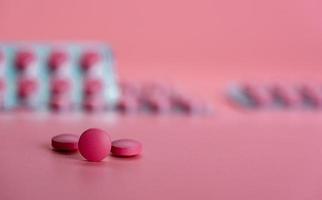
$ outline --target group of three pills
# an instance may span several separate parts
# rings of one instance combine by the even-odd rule
[[[79,151],[82,156],[87,160],[93,162],[97,162],[101,161],[105,158],[111,153],[113,156],[122,157],[132,157],[141,154],[142,150],[142,145],[139,141],[132,139],[120,139],[112,141],[109,135],[106,131],[100,129],[94,128],[90,128],[83,132],[80,136],[73,134],[62,134],[54,136],[51,141],[52,146],[55,151],[72,152]]]

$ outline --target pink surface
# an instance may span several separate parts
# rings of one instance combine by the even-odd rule
[[[93,116],[67,116],[60,118],[56,116],[33,115],[1,116],[0,125],[1,146],[0,157],[1,161],[0,170],[0,199],[69,199],[73,198],[82,199],[166,199],[221,199],[225,200],[248,199],[277,200],[288,199],[297,200],[321,198],[322,176],[321,114],[308,113],[303,112],[243,114],[231,112],[219,114],[215,117],[203,118],[175,117],[153,117],[143,116],[139,117]],[[88,127],[98,127],[108,130],[113,138],[122,138],[127,137],[136,138],[144,144],[144,153],[139,157],[131,159],[121,159],[113,157],[106,158],[104,162],[96,163],[86,162],[79,154],[61,155],[51,150],[50,143],[50,138],[58,133],[66,132],[80,133]]]

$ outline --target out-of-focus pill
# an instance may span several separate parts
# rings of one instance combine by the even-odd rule
[[[107,157],[111,149],[111,140],[109,134],[105,131],[100,129],[92,128],[91,128],[82,133],[82,134],[79,139],[78,145],[79,151],[82,156],[89,161],[96,162],[98,162],[102,160],[106,157]]]
[[[132,139],[120,139],[112,142],[112,145],[111,152],[113,156],[122,157],[130,157],[139,155],[142,151],[142,145],[139,141]]]
[[[97,52],[91,51],[87,51],[89,52],[85,52],[82,57],[81,62],[82,67],[85,71],[89,69],[94,66],[102,60],[101,55]]]
[[[52,82],[51,90],[53,94],[64,94],[68,93],[71,89],[71,84],[70,80],[66,79],[61,79],[57,78],[59,79],[54,79]]]
[[[84,91],[86,95],[94,95],[100,93],[101,93],[104,88],[104,84],[103,84],[102,80],[98,79],[90,79],[85,81],[85,86]]]
[[[78,150],[78,143],[79,137],[78,135],[70,134],[59,134],[61,135],[54,136],[51,141],[52,147],[56,150],[58,151],[73,152]]]
[[[246,83],[241,86],[242,91],[249,99],[254,106],[265,107],[271,105],[273,102],[273,97],[269,91],[268,90],[268,89],[263,86],[255,85],[250,83]]]
[[[54,71],[58,69],[63,66],[64,66],[64,64],[68,61],[69,57],[67,53],[63,51],[54,51],[50,56],[49,60],[49,64],[48,62],[50,68]]]
[[[298,106],[302,101],[301,95],[300,95],[298,90],[294,87],[290,85],[276,84],[271,87],[271,91],[273,96],[277,101],[282,103],[284,105],[289,107]]]
[[[162,95],[152,94],[148,95],[141,95],[139,99],[140,103],[145,108],[149,111],[153,112],[154,113],[164,113],[169,112],[171,108],[171,104],[170,103],[169,98]]]
[[[65,111],[70,110],[72,105],[71,104],[70,99],[65,96],[61,95],[53,95],[50,100],[50,104],[49,105],[51,109],[51,110],[56,111]]]
[[[18,52],[16,58],[16,66],[18,69],[23,71],[30,67],[33,62],[35,62],[36,58],[36,55],[31,51],[23,50],[25,51]]]
[[[19,88],[18,93],[20,98],[27,98],[31,96],[37,92],[38,88],[38,84],[37,80],[33,79],[22,79],[19,83]]]
[[[132,96],[122,96],[118,101],[116,104],[116,110],[122,112],[127,113],[134,112],[138,110],[138,102],[136,98]]]
[[[85,97],[84,103],[83,106],[85,110],[91,112],[98,111],[102,111],[104,110],[106,105],[105,106],[104,98],[100,96],[87,96],[89,97]]]
[[[178,94],[173,94],[171,97],[171,103],[173,108],[177,111],[188,114],[199,114],[208,113],[212,112],[210,105],[207,104],[199,99],[195,98],[192,97],[188,95]]]
[[[301,94],[304,99],[305,102],[312,106],[317,107],[321,107],[322,105],[322,88],[320,85],[316,84],[317,85],[311,84],[302,84],[304,85],[300,86],[300,90],[299,88]]]

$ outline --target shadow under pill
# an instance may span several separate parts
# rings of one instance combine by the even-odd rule
[[[74,155],[78,152],[76,151],[65,151],[53,149],[51,149],[52,151],[58,154],[67,155]]]
[[[138,160],[142,158],[142,155],[128,156],[129,157],[123,156],[124,157],[120,156],[116,156],[112,154],[110,155],[111,159],[116,160],[122,160],[127,161]]]
[[[67,151],[60,151],[52,148],[50,145],[46,144],[41,144],[40,146],[41,148],[54,154],[60,154],[62,156],[66,156],[64,157],[68,156],[68,158],[76,160],[82,160],[81,156],[78,153],[78,151],[71,151],[73,152]]]
[[[87,160],[83,158],[80,158],[79,161],[81,161],[81,165],[86,166],[90,166],[101,167],[105,167],[109,165],[109,162],[106,160],[101,161],[97,162],[92,162]]]

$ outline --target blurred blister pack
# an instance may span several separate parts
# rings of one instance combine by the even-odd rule
[[[0,43],[0,107],[3,111],[19,109],[44,110],[72,110],[95,109],[107,110],[115,105],[119,97],[119,90],[117,84],[117,78],[114,59],[112,51],[110,47],[101,43],[68,43]]]

